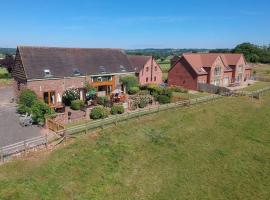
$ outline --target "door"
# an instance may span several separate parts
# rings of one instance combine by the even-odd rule
[[[230,85],[229,84],[229,77],[225,77],[223,81],[223,85],[226,86]]]
[[[55,103],[55,99],[56,101],[55,96],[55,92],[53,91],[49,91],[51,92],[44,92],[43,96],[44,102],[48,104],[49,105],[54,105]]]

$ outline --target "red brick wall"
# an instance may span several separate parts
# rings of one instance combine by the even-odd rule
[[[223,86],[225,86],[224,84],[224,80],[227,76],[229,79],[229,84],[231,84],[233,80],[233,72],[231,71],[226,71],[228,72],[224,72],[223,81]]]
[[[27,88],[33,90],[38,96],[38,97],[42,99],[43,98],[43,94],[44,92],[55,91],[56,95],[59,94],[62,96],[63,92],[68,88],[72,88],[70,87],[77,88],[83,88],[84,86],[84,84],[87,79],[86,77],[71,77],[73,78],[55,79],[42,80],[28,81],[27,84]]]
[[[197,76],[195,72],[190,68],[192,67],[186,67],[190,65],[183,59],[185,58],[181,58],[179,62],[176,64],[174,66],[169,72],[168,75],[168,85],[171,86],[180,86],[188,89],[197,90]]]
[[[157,84],[161,84],[163,82],[162,79],[162,72],[160,67],[153,58],[153,64],[151,59],[149,59],[147,63],[146,63],[144,67],[139,73],[139,81],[140,85],[150,84],[152,83]],[[148,81],[145,80],[148,79]],[[148,67],[148,72],[147,70]]]
[[[245,80],[249,80],[251,77],[252,70],[250,69],[246,69],[245,72],[245,76],[244,74]]]

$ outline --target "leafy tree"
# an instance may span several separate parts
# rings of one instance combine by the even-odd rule
[[[49,106],[49,105],[39,100],[35,101],[31,108],[31,110],[33,122],[39,124],[43,125],[45,121],[45,116],[53,113],[54,112]]]
[[[128,76],[121,77],[120,81],[126,86],[127,91],[128,91],[133,87],[138,87],[138,81],[137,77],[132,75],[128,75]]]
[[[69,88],[71,89],[67,89],[64,93],[62,99],[63,99],[63,103],[67,106],[70,106],[72,101],[79,99],[80,99],[80,97],[79,90],[74,88]]]
[[[37,100],[37,96],[35,92],[31,90],[27,89],[26,89],[24,90],[23,90],[19,96],[19,104],[28,108],[32,108],[31,107],[36,100]]]

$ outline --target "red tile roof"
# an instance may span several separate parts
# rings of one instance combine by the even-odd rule
[[[187,54],[183,54],[183,56],[187,62],[188,62],[195,72],[199,75],[207,74],[207,72],[203,69],[205,68],[212,67],[213,64],[218,57],[222,57],[221,58],[225,66],[225,71],[232,71],[232,70],[230,66],[233,66],[237,65],[238,62],[242,55],[243,54],[230,54],[210,53],[200,53],[202,54],[196,53],[185,53]]]

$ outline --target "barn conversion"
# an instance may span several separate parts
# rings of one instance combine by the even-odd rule
[[[131,55],[128,56],[128,57],[132,66],[133,66],[135,73],[135,74],[138,78],[140,85],[153,84],[161,84],[162,82],[162,71],[160,67],[157,63],[155,59],[151,56]]]
[[[168,74],[168,86],[179,86],[184,87],[188,89],[197,90],[198,83],[205,83],[212,84],[218,86],[223,86],[240,85],[251,77],[251,69],[248,65],[244,58],[243,54],[230,54],[208,53],[187,53],[178,58],[173,60],[171,68]]]
[[[126,54],[121,49],[101,49],[79,48],[33,47],[20,46],[17,49],[15,60],[15,64],[13,68],[13,76],[15,80],[15,86],[17,93],[24,88],[33,90],[38,96],[51,106],[56,106],[62,103],[62,95],[65,90],[69,88],[76,88],[80,90],[81,99],[84,99],[85,95],[84,86],[86,82],[90,83],[94,87],[95,87],[100,95],[109,95],[114,89],[123,89],[120,81],[120,77],[132,74],[134,74],[134,70],[130,63]]]

